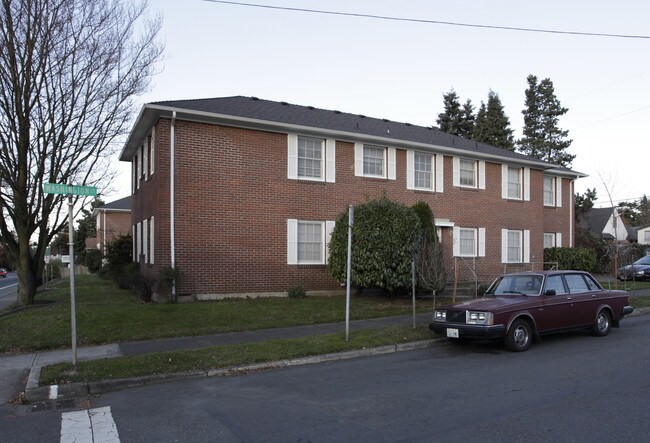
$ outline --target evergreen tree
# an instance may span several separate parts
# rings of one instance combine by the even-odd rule
[[[596,188],[590,189],[588,187],[584,194],[576,193],[574,201],[575,213],[575,218],[578,222],[580,220],[581,216],[588,212],[592,209],[597,198]]]
[[[462,107],[457,94],[453,89],[447,93],[443,94],[444,112],[439,114],[436,122],[441,131],[454,135],[462,136],[468,138],[472,135],[474,124],[473,106],[469,99]]]
[[[514,151],[514,144],[513,131],[510,127],[510,123],[499,97],[496,93],[491,90],[489,90],[487,106],[482,102],[477,114],[472,139],[481,142],[508,150]]]
[[[554,87],[552,82],[548,77],[539,82],[536,76],[530,74],[527,78],[528,88],[525,93],[525,108],[522,112],[524,116],[523,136],[518,142],[518,149],[521,153],[565,167],[569,167],[575,156],[565,152],[573,140],[567,139],[568,130],[562,130],[558,127],[559,117],[567,113],[568,108],[562,107],[554,92]]]

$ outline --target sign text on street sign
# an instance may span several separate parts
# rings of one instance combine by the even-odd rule
[[[68,194],[84,196],[96,196],[97,192],[96,187],[92,186],[76,186],[72,185],[60,184],[44,183],[44,192],[50,194]]]

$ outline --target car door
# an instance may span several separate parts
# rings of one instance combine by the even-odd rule
[[[587,325],[594,323],[599,302],[598,295],[599,287],[588,277],[581,273],[567,274],[564,277],[568,287],[570,297],[573,303],[572,312],[572,326]]]
[[[562,274],[551,274],[546,277],[543,293],[543,306],[538,310],[538,314],[536,320],[538,331],[542,332],[562,329],[567,327],[571,324],[572,318],[572,300]]]

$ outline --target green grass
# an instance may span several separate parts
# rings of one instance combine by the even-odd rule
[[[76,374],[72,375],[72,364],[60,364],[43,368],[40,379],[40,385],[95,381],[220,368],[331,353],[428,339],[432,338],[432,334],[426,325],[420,325],[415,329],[404,327],[395,327],[351,332],[349,342],[345,342],[345,335],[341,333],[244,344],[213,347],[195,350],[174,351],[128,357],[78,362]]]
[[[293,298],[275,298],[202,302],[186,304],[165,304],[143,303],[129,291],[120,289],[111,282],[92,275],[83,275],[75,278],[77,339],[78,346],[185,336],[192,336],[228,332],[345,321],[345,296]],[[0,353],[12,353],[69,348],[71,332],[69,279],[61,279],[47,289],[39,291],[36,298],[37,305],[0,318]],[[351,320],[409,314],[413,311],[410,298],[391,299],[381,296],[354,296],[351,300]],[[418,301],[418,312],[431,311],[431,301]]]

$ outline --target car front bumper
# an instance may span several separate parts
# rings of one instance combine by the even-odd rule
[[[628,305],[623,308],[623,316],[628,315],[632,313],[633,313],[634,309],[633,307]]]
[[[435,332],[450,337],[448,329],[457,330],[458,332],[458,338],[501,338],[505,336],[506,329],[504,325],[472,325],[461,323],[457,323],[434,321],[429,324],[429,328]]]

